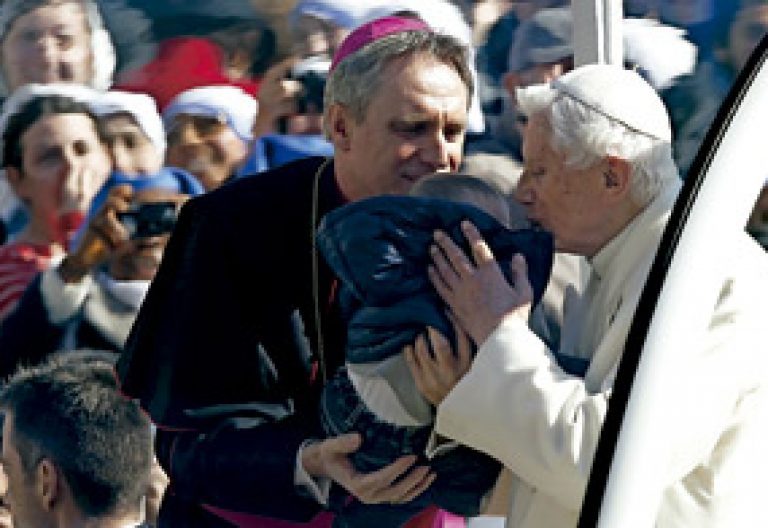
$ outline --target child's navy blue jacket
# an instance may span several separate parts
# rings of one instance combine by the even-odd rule
[[[469,255],[469,248],[460,228],[461,221],[468,220],[476,226],[488,244],[508,281],[511,257],[520,252],[526,259],[529,280],[534,291],[534,305],[540,300],[549,279],[554,251],[552,236],[545,231],[529,229],[510,231],[489,215],[472,205],[438,199],[403,196],[381,196],[352,203],[329,213],[324,217],[317,234],[317,246],[340,281],[339,299],[348,328],[346,358],[348,362],[357,363],[379,361],[398,353],[429,325],[451,339],[454,335],[442,301],[428,279],[427,268],[431,261],[429,250],[435,229],[443,230]]]

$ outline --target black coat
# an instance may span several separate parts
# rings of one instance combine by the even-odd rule
[[[159,270],[133,328],[117,368],[124,392],[140,401],[158,427],[158,457],[171,477],[168,511],[185,511],[202,502],[224,509],[301,520],[309,518],[320,509],[314,500],[298,495],[293,482],[296,452],[305,439],[319,435],[316,404],[321,383],[312,383],[312,361],[317,339],[312,276],[314,218],[312,214],[314,178],[323,159],[309,158],[251,177],[243,178],[185,204]],[[324,347],[329,371],[343,362],[344,336],[340,319],[329,305],[332,281],[330,270],[321,262],[318,282]],[[343,203],[329,163],[319,181],[319,217]],[[174,525],[190,526],[180,519]]]
[[[52,354],[65,348],[75,348],[108,351],[119,355],[123,345],[122,339],[132,323],[135,312],[132,308],[119,301],[98,286],[91,287],[88,295],[81,308],[68,320],[55,325],[52,321],[41,291],[41,281],[42,275],[38,275],[26,289],[20,301],[9,315],[0,323],[0,379],[5,379],[21,365],[35,365],[43,361]],[[87,303],[90,309],[83,309]]]

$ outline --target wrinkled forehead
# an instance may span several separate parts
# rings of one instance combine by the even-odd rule
[[[552,145],[552,128],[545,112],[539,111],[528,116],[525,127],[522,133],[523,142],[522,147],[524,162],[538,162],[543,161],[549,158],[556,152]]]
[[[401,93],[405,94],[414,89],[419,93],[441,97],[459,97],[465,100],[467,110],[472,102],[469,96],[469,88],[455,64],[425,52],[412,53],[391,58],[385,65],[381,75],[382,80],[376,89],[374,98],[387,92]],[[423,76],[424,71],[429,72]],[[455,89],[460,85],[460,90]]]

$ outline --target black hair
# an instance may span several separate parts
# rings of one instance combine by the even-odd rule
[[[458,200],[469,194],[477,194],[493,200],[504,202],[506,198],[498,186],[480,177],[460,172],[452,172],[448,173],[436,173],[420,179],[411,188],[410,195],[437,198],[449,200]]]
[[[62,114],[83,114],[87,116],[93,121],[99,140],[103,143],[105,136],[102,125],[86,104],[61,95],[47,95],[35,98],[23,105],[18,112],[12,115],[9,119],[2,138],[3,142],[2,153],[2,167],[13,167],[21,170],[23,161],[23,152],[21,139],[24,133],[36,122],[46,116]]]
[[[111,359],[90,352],[58,356],[39,366],[20,369],[8,382],[0,394],[0,406],[11,415],[5,418],[12,420],[13,440],[20,456],[22,468],[27,477],[31,479],[39,460],[48,458],[61,472],[72,492],[73,500],[84,515],[93,518],[134,513],[138,509],[149,482],[152,454],[149,420],[137,404],[119,393]]]
[[[421,178],[412,186],[409,194],[413,196],[436,198],[470,204],[482,209],[504,225],[508,225],[510,221],[507,200],[499,186],[491,180],[461,172],[451,172],[447,173],[438,173]],[[485,199],[492,203],[498,204],[498,212],[489,209],[479,204],[478,199]]]

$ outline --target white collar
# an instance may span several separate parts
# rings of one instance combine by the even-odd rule
[[[138,310],[142,303],[150,286],[150,281],[144,280],[134,280],[124,281],[115,279],[103,271],[96,272],[96,281],[104,288],[115,298],[133,309]]]

